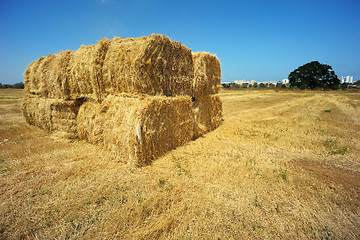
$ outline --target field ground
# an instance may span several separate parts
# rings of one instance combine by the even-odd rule
[[[83,141],[68,141],[57,137],[26,123],[21,112],[22,90],[0,90],[0,239],[234,239],[360,239],[360,93],[342,92],[296,92],[254,91],[220,92],[223,103],[223,123],[218,129],[163,156],[149,166],[135,169],[121,159],[111,159],[107,153]]]

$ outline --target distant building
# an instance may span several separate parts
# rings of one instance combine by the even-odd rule
[[[341,83],[345,83],[352,84],[353,82],[353,76],[348,76],[350,75],[344,77],[343,75],[341,78]]]
[[[236,80],[233,82],[240,85],[244,84],[253,85],[257,82],[254,80],[248,81],[244,80]]]
[[[275,81],[264,81],[266,82],[262,82],[262,83],[270,85],[275,85],[278,83]]]
[[[243,84],[247,82],[246,80],[235,80],[234,83],[242,85]]]
[[[286,84],[289,83],[289,79],[282,79],[282,84]]]

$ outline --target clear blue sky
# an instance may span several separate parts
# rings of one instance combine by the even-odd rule
[[[42,56],[68,49],[75,50],[82,45],[96,44],[101,38],[148,36],[152,33],[164,34],[184,44],[193,51],[207,51],[218,56],[222,69],[222,81],[232,81],[239,79],[262,81],[278,81],[287,77],[292,70],[308,62],[316,60],[331,65],[337,75],[353,75],[355,80],[360,80],[360,0],[277,0],[199,1],[153,0],[149,1],[133,0],[48,0],[41,1],[0,0],[0,82],[12,84],[23,81],[23,74],[28,64]]]

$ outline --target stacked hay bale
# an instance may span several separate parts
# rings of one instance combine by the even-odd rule
[[[94,46],[83,46],[77,51],[63,51],[56,55],[49,55],[31,63],[24,74],[26,94],[23,105],[24,115],[29,124],[38,126],[51,132],[60,131],[67,137],[84,139],[111,151],[118,157],[131,162],[138,166],[145,165],[167,152],[218,127],[221,121],[222,104],[218,96],[220,81],[220,65],[216,56],[206,53],[193,53],[183,45],[164,36],[154,34],[148,37],[123,39],[117,37],[112,40],[104,39]]]
[[[195,127],[194,128],[194,139],[216,128],[220,125],[222,118],[222,103],[217,93],[219,92],[221,77],[221,70],[219,61],[216,56],[205,52],[200,52],[196,53],[192,53],[194,68],[194,75],[193,84],[194,94],[193,103]]]

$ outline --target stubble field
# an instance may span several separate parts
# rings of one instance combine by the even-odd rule
[[[68,141],[26,123],[21,112],[22,90],[0,90],[0,239],[256,239],[360,239],[360,93],[340,91],[331,92],[289,91],[222,91],[220,95],[223,102],[223,123],[218,129],[165,155],[146,167],[134,169],[122,159],[113,159],[105,152],[94,146],[83,141]]]

